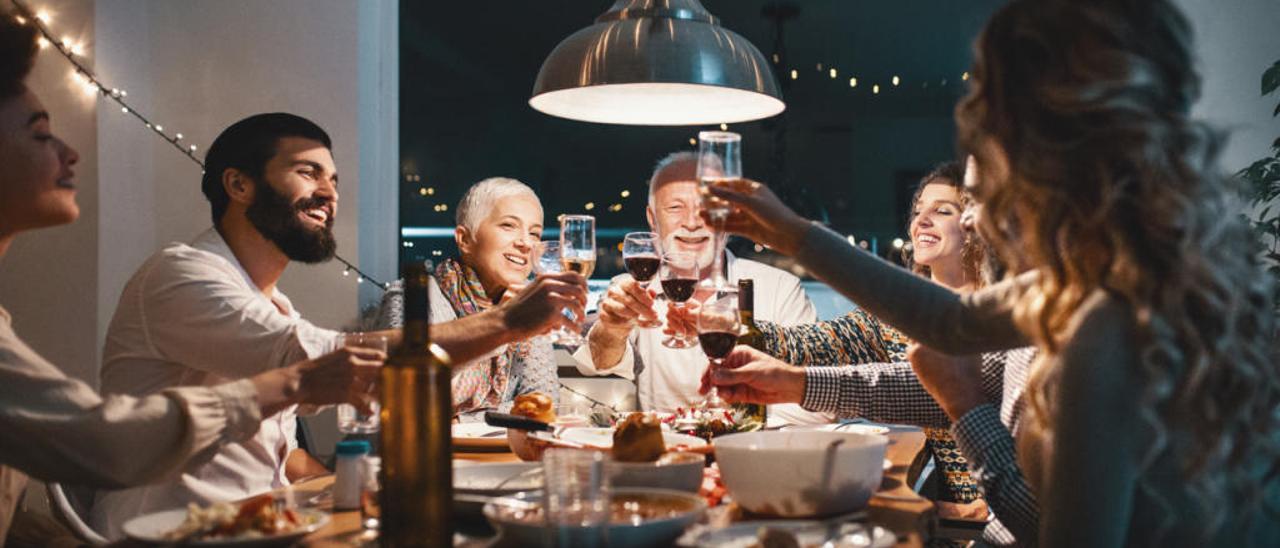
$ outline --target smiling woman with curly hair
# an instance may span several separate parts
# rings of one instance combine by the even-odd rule
[[[1193,66],[1190,24],[1169,0],[1014,0],[992,16],[977,43],[971,91],[955,112],[962,145],[978,159],[971,191],[983,210],[976,225],[1016,277],[964,297],[925,283],[846,244],[841,236],[796,216],[761,184],[711,190],[737,206],[725,227],[794,256],[813,274],[914,340],[949,354],[967,354],[1033,343],[1041,350],[1025,393],[1030,418],[1013,432],[1017,443],[998,425],[960,444],[965,453],[1001,450],[1000,473],[1027,477],[1035,492],[1021,504],[1038,517],[1038,527],[1018,531],[1017,543],[1050,546],[1280,546],[1280,356],[1276,355],[1272,283],[1259,264],[1257,242],[1241,219],[1235,186],[1216,166],[1221,138],[1188,114],[1201,86]],[[915,368],[918,375],[958,426],[993,413],[972,376],[951,368]],[[796,373],[766,368],[758,357],[740,348],[725,360],[742,371],[717,376],[752,380],[751,390],[785,388],[793,399]],[[816,389],[801,384],[805,399]]]

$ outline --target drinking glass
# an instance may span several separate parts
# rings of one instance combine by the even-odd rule
[[[723,265],[726,234],[724,228],[725,221],[731,210],[730,204],[722,199],[716,198],[708,191],[712,186],[729,184],[742,178],[741,155],[741,136],[735,132],[717,131],[704,131],[699,133],[698,161],[696,170],[703,207],[711,218],[714,235],[714,258],[710,275],[701,281],[700,285],[708,286],[718,291],[727,285]]]
[[[346,434],[360,434],[378,432],[380,425],[380,405],[377,399],[370,394],[370,413],[361,413],[354,405],[346,404],[340,404],[336,407],[338,428],[339,432]],[[354,347],[375,349],[386,353],[388,349],[387,336],[378,334],[358,332],[340,334],[338,342],[338,347]]]
[[[723,291],[715,298],[703,303],[697,314],[698,339],[703,350],[709,359],[713,368],[721,366],[725,357],[733,350],[740,334],[741,325],[738,307],[738,295],[731,291]],[[713,385],[700,407],[707,409],[727,409],[731,406],[719,397],[717,390]]]
[[[676,308],[683,309],[687,301],[693,297],[698,282],[698,267],[696,255],[690,252],[678,251],[671,251],[663,254],[659,270],[659,275],[664,297],[674,303]],[[664,346],[677,349],[690,348],[697,344],[694,340],[678,335],[673,335],[661,341]]]
[[[603,451],[563,448],[550,448],[544,453],[543,462],[545,488],[544,502],[545,530],[550,538],[549,545],[560,547],[594,547],[606,545],[610,508],[611,490],[606,472],[607,456]]]
[[[632,232],[625,235],[622,252],[626,269],[641,288],[647,290],[651,282],[655,278],[660,266],[661,259],[659,253],[659,239],[657,234],[652,232]],[[658,320],[641,320],[637,321],[640,327],[647,328],[661,328],[662,322]]]
[[[560,245],[562,271],[576,272],[589,279],[594,271],[597,253],[596,246],[595,217],[588,215],[562,215],[561,220]],[[574,346],[581,346],[585,341],[580,333],[566,331],[568,342],[563,343]]]
[[[558,273],[563,271],[561,244],[559,240],[544,240],[539,245],[533,266],[533,274]],[[548,334],[552,343],[572,347],[580,346],[583,342],[581,336],[577,336],[566,328],[560,327]],[[575,315],[568,309],[564,309],[562,314],[572,319]]]

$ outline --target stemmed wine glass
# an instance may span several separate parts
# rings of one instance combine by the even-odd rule
[[[704,352],[710,360],[713,368],[721,366],[723,360],[734,348],[738,340],[741,326],[738,305],[738,296],[736,291],[722,291],[714,298],[703,303],[697,313],[697,325],[699,342]],[[717,389],[713,385],[706,398],[699,406],[704,409],[727,409],[731,406],[719,397]]]
[[[661,261],[658,249],[658,234],[651,232],[632,232],[625,235],[622,252],[626,269],[641,288],[647,290],[651,282],[655,277],[659,269]],[[638,326],[645,328],[656,328],[662,325],[662,321],[639,319]]]
[[[579,273],[585,278],[589,279],[594,270],[597,255],[596,244],[595,217],[590,215],[561,215],[560,243],[561,263],[562,271]],[[562,343],[574,346],[581,346],[585,341],[580,333],[566,332],[569,342]]]
[[[710,187],[729,183],[742,179],[741,154],[741,136],[735,132],[717,131],[704,131],[699,133],[699,147],[696,174],[699,181],[699,187],[703,200],[703,206],[712,220],[714,236],[714,257],[710,275],[701,281],[700,285],[719,291],[727,286],[723,265],[726,234],[724,228],[725,221],[731,211],[731,204],[710,194]]]
[[[560,240],[545,240],[540,242],[536,254],[533,268],[534,274],[558,273],[563,271]],[[581,335],[577,336],[562,326],[553,331],[548,335],[552,343],[570,347],[581,346],[582,342]],[[573,317],[572,311],[565,308],[563,312],[566,317]]]
[[[674,303],[676,308],[683,309],[687,301],[693,297],[698,281],[698,267],[696,255],[690,252],[678,251],[663,252],[659,272],[659,276],[664,295],[669,300]],[[664,346],[677,349],[690,348],[695,345],[695,341],[679,335],[673,335],[661,341]]]

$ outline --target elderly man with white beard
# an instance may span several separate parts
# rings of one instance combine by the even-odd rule
[[[654,289],[645,289],[626,273],[615,277],[599,305],[599,318],[589,331],[587,343],[574,354],[579,371],[586,375],[618,375],[636,382],[641,409],[648,411],[674,412],[679,408],[691,408],[704,398],[698,392],[700,377],[709,361],[699,346],[675,350],[662,345],[664,334],[660,328],[646,328],[636,325],[641,321],[663,320],[666,306],[654,307],[655,298],[661,291],[660,284],[652,284]],[[650,179],[646,215],[652,230],[658,234],[663,251],[685,251],[695,254],[700,265],[710,265],[715,251],[713,230],[700,217],[701,201],[696,174],[697,156],[689,151],[669,154],[658,163]],[[815,322],[816,313],[798,278],[782,270],[754,261],[738,258],[726,250],[724,259],[725,277],[734,286],[739,278],[752,278],[755,288],[755,318],[785,325]],[[793,423],[827,422],[830,417],[806,411],[793,403],[769,406],[770,418]]]

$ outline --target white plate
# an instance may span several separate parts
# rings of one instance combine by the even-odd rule
[[[811,425],[792,425],[781,428],[785,431],[811,431],[842,432],[864,434],[872,434],[883,435],[890,432],[890,428],[881,425],[862,423],[831,423],[833,424]]]
[[[288,533],[252,538],[193,540],[183,542],[184,546],[249,548],[253,547],[290,546],[303,537],[321,528],[329,522],[330,516],[326,513],[314,510],[296,510],[303,518],[314,520],[311,524]],[[149,514],[131,519],[124,524],[123,530],[128,537],[146,542],[172,545],[173,541],[165,537],[186,519],[187,509],[177,509]]]
[[[485,448],[508,447],[507,428],[491,426],[482,422],[469,422],[452,424],[452,442],[454,446],[464,448],[473,447]]]
[[[722,529],[706,532],[696,538],[696,546],[701,547],[732,548],[744,548],[757,546],[757,536],[760,528],[765,527],[786,530],[792,533],[803,547],[819,546],[827,539],[828,525],[820,521],[800,520],[778,520],[776,521],[750,521],[738,523]],[[896,540],[893,534],[881,527],[872,527],[873,535],[871,548],[888,548],[893,546]]]
[[[612,448],[614,428],[571,428],[565,430],[560,437],[566,440],[603,448]],[[679,445],[686,445],[692,448],[706,446],[707,442],[704,439],[684,434],[663,431],[664,444],[669,448]]]
[[[506,463],[482,463],[461,467],[455,467],[453,475],[453,487],[455,492],[493,496],[508,495],[516,492],[540,489],[543,487],[542,463],[532,462],[508,462]]]

